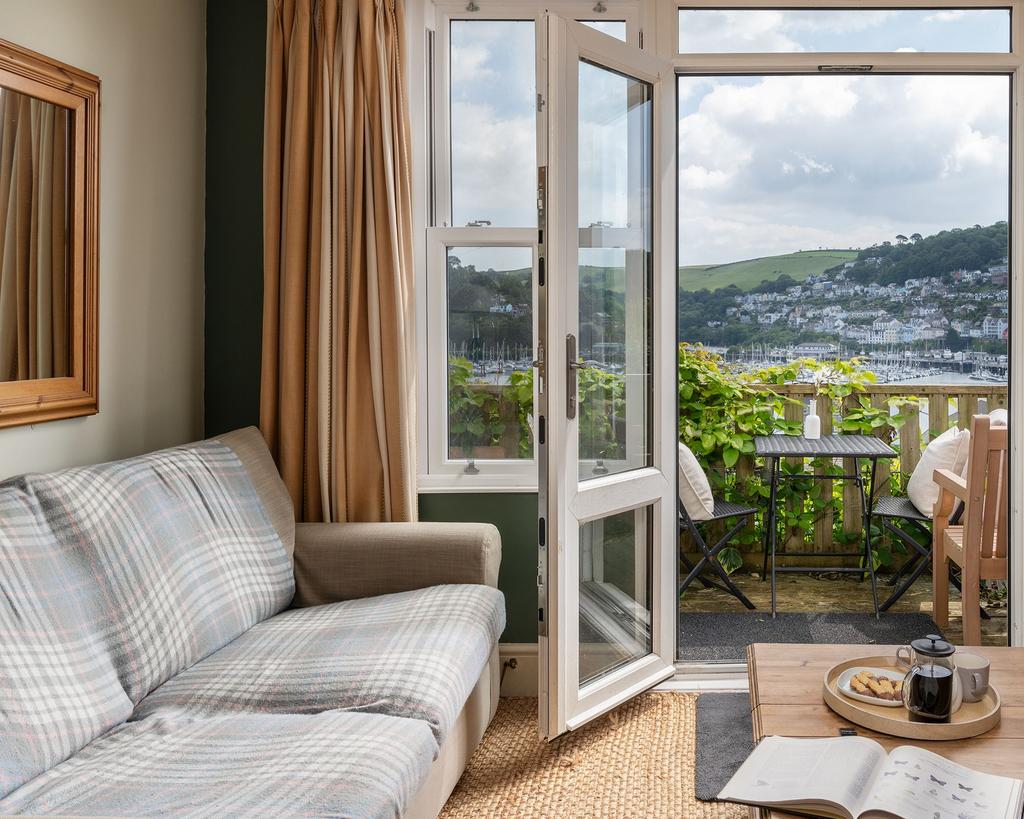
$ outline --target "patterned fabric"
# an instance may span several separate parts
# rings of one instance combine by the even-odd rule
[[[337,816],[371,819],[400,816],[425,779],[438,748],[427,726],[422,722],[378,715],[329,712],[314,716],[241,715],[201,720],[153,718],[124,725],[0,801],[0,813],[129,816],[183,815],[220,817]]]
[[[209,442],[123,461],[47,474],[22,476],[0,483],[0,797],[55,764],[128,717],[134,704],[170,677],[228,643],[251,626],[286,607],[294,593],[291,565],[278,535],[266,517],[245,470],[229,448]]]
[[[133,718],[178,712],[198,716],[235,712],[312,713],[333,709],[382,713],[425,720],[441,744],[479,678],[504,626],[504,596],[494,588],[477,585],[450,585],[288,611],[258,625],[215,654],[169,681],[143,701]]]

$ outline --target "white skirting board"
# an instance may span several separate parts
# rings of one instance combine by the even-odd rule
[[[677,667],[677,674],[651,690],[658,691],[747,691],[747,680],[745,664],[695,664]],[[498,646],[502,671],[501,696],[525,696],[536,697],[538,693],[538,647],[536,643],[503,643]]]
[[[538,645],[534,643],[503,643],[498,646],[502,677],[500,691],[501,696],[523,696],[536,697],[538,693]],[[516,667],[511,667],[511,660]]]

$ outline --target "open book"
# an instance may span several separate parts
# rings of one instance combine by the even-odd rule
[[[841,737],[820,739],[797,739],[772,736],[764,738],[720,793],[719,799],[839,819],[1020,819],[1024,806],[1024,781],[977,772],[954,763],[934,753],[911,746],[899,746],[889,753],[876,741],[860,737]]]

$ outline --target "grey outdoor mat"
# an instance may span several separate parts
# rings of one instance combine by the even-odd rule
[[[720,613],[681,613],[679,621],[679,662],[741,662],[746,660],[746,647],[753,643],[870,644],[905,644],[912,640],[930,633],[941,634],[939,628],[928,615],[921,613],[901,613],[883,612],[878,620],[872,613],[780,613],[773,621],[770,612],[724,612]]]
[[[752,726],[750,710],[749,695],[745,693],[704,693],[699,696],[697,702],[695,793],[697,799],[705,801],[714,800],[753,749]]]

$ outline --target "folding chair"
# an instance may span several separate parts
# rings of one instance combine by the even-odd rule
[[[872,518],[879,521],[881,527],[907,546],[910,556],[888,582],[892,585],[900,584],[880,607],[880,611],[886,611],[909,589],[918,578],[931,564],[932,540],[931,520],[917,509],[907,497],[881,496],[877,501],[872,511]],[[900,521],[913,530],[922,534],[926,540],[922,543],[909,532],[897,525]]]
[[[716,499],[712,516],[706,520],[694,521],[687,512],[681,500],[678,502],[680,534],[688,531],[702,556],[694,563],[681,552],[681,560],[688,570],[688,574],[681,581],[679,588],[680,595],[697,579],[706,588],[714,588],[733,595],[749,609],[756,609],[754,605],[731,580],[717,559],[718,555],[748,523],[752,515],[756,513],[758,509],[730,503]],[[701,529],[705,523],[740,518],[713,546],[709,547]],[[711,569],[720,582],[708,578],[703,576],[706,569]]]

